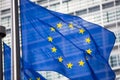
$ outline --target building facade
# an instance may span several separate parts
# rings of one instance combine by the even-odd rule
[[[116,42],[114,47],[112,51],[112,53],[109,59],[109,62],[113,70],[115,71],[116,75],[116,80],[120,80],[120,0],[33,0],[35,3],[45,7],[51,10],[68,14],[79,16],[86,20],[100,25],[105,27],[106,28],[114,32],[116,36]],[[11,45],[11,0],[0,0],[0,25],[2,25],[6,27],[7,31],[7,35],[5,39],[3,40],[9,45]],[[68,79],[57,73],[53,72],[39,72],[42,74],[49,80],[68,80]]]

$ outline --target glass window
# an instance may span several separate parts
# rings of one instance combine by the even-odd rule
[[[89,8],[89,12],[94,12],[100,10],[100,6],[94,6],[96,7]]]
[[[115,1],[116,5],[120,5],[120,0],[117,0]]]
[[[117,20],[120,20],[120,8],[119,6],[116,10],[116,16]]]
[[[120,22],[117,23],[118,27],[120,27]]]
[[[120,54],[118,54],[110,56],[110,63],[111,67],[115,67],[120,66]]]
[[[100,2],[100,0],[87,0],[88,5],[90,5],[99,4]]]
[[[42,4],[49,2],[46,0],[40,0],[38,1],[37,2],[37,3]]]
[[[12,29],[7,29],[6,32],[6,34],[10,34],[11,30]]]
[[[64,1],[62,5],[63,9],[63,11],[64,11],[68,12],[69,10],[69,0],[65,0],[67,1]]]
[[[116,79],[116,80],[120,80],[120,77],[119,77],[117,78]]]
[[[72,13],[68,13],[71,15],[74,15],[73,11]]]
[[[115,33],[116,39],[116,43],[120,42],[120,32],[118,31],[116,32]]]
[[[118,57],[118,63],[120,67],[120,54]]]
[[[103,26],[108,29],[112,29],[115,28],[116,24],[114,23],[112,24],[110,24]]]
[[[104,1],[109,1],[107,0],[101,0]]]
[[[115,10],[114,9],[110,9],[110,10],[103,12],[103,22],[106,23],[112,22],[116,20],[115,15]]]
[[[117,57],[115,55],[110,57],[110,61],[111,67],[116,67],[117,65]]]
[[[68,2],[72,0],[62,0],[63,4],[64,2]]]
[[[1,15],[4,15],[10,13],[10,9],[11,8],[7,9],[1,11]]]
[[[77,16],[82,15],[87,13],[87,10],[85,8],[84,10],[76,11],[76,15],[79,15]]]
[[[51,7],[49,9],[56,11],[58,11],[60,7],[60,3],[56,3],[49,6]]]
[[[118,34],[118,40],[120,43],[120,31]]]
[[[6,17],[1,18],[1,25],[5,26],[7,29],[10,28],[10,24],[11,26],[10,21],[11,21],[10,16],[6,16]]]
[[[65,0],[68,2],[65,2],[67,7],[68,7],[69,12],[72,12],[77,10],[80,9],[80,4],[81,6],[80,1],[82,0]],[[63,8],[64,10],[64,7]]]
[[[114,6],[114,2],[109,2],[111,3],[107,3],[102,5],[103,9],[109,8]]]

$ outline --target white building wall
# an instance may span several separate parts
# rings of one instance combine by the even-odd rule
[[[116,72],[117,78],[116,80],[120,80],[120,0],[32,0],[35,2],[49,9],[60,12],[70,14],[79,16],[86,20],[97,24],[102,25],[106,28],[114,32],[116,36],[117,40],[116,38],[115,48],[114,46],[111,56],[109,60],[110,64],[115,72]],[[11,0],[0,0],[0,25],[1,25],[5,26],[7,30],[7,35],[5,39],[4,37],[4,41],[9,45],[11,45],[11,12]],[[49,79],[47,80],[67,80],[67,79],[63,77],[59,74],[52,72],[39,72],[41,73]]]

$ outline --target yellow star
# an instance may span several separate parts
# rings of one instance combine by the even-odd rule
[[[63,60],[62,56],[61,58],[60,56],[58,59],[59,62],[62,62]]]
[[[79,66],[84,66],[85,62],[81,60],[79,62]]]
[[[62,26],[62,23],[59,23],[57,24],[57,28],[60,28],[58,29],[62,28],[63,24]]]
[[[42,80],[39,78],[37,78],[37,80]]]
[[[53,38],[52,37],[48,37],[48,41],[51,42],[53,41]]]
[[[90,38],[86,38],[86,42],[89,43],[91,42]]]
[[[67,66],[70,70],[73,66],[73,64],[72,63],[68,63]]]
[[[54,54],[57,50],[55,47],[52,47],[51,49]]]
[[[73,24],[69,24],[69,28],[73,29]]]
[[[91,49],[87,49],[86,51],[89,55],[90,54],[92,53]]]
[[[53,32],[55,32],[55,29],[52,27],[49,29]]]
[[[79,29],[79,33],[83,34],[85,31],[84,29]]]

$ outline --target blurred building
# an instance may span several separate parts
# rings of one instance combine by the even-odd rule
[[[116,75],[116,80],[120,80],[120,0],[32,0],[37,4],[39,4],[47,8],[55,11],[64,13],[74,15],[79,16],[88,21],[101,25],[110,30],[114,32],[116,36],[117,39],[111,55],[109,61],[110,64],[113,70],[115,71]],[[11,4],[10,0],[0,0],[0,25],[2,25],[6,27],[7,29],[7,35],[5,39],[4,40],[6,43],[10,45],[11,39],[11,8]],[[48,78],[48,80],[68,80],[59,74],[51,72],[41,72],[42,74]]]

